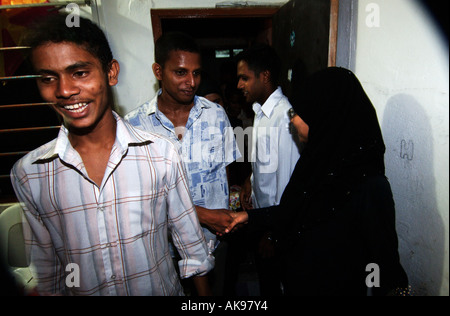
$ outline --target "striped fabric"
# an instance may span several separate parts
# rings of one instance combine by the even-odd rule
[[[173,143],[164,137],[134,128],[114,113],[117,121],[117,136],[103,180],[100,188],[89,179],[80,156],[72,147],[68,139],[68,131],[62,127],[58,138],[32,152],[16,163],[11,172],[12,181],[17,195],[23,206],[30,229],[26,234],[27,243],[31,248],[31,258],[38,281],[40,293],[47,294],[86,295],[182,295],[183,291],[169,252],[168,239],[169,233],[182,258],[179,265],[182,278],[205,274],[214,266],[214,260],[206,243],[193,205],[181,160]]]

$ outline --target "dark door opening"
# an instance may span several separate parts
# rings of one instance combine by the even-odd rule
[[[222,82],[221,75],[223,69],[230,70],[230,64],[233,58],[237,53],[256,42],[264,42],[272,45],[272,17],[279,9],[279,7],[260,7],[251,9],[247,8],[196,9],[154,10],[151,11],[154,36],[155,41],[160,37],[163,32],[174,31],[182,31],[194,37],[202,50],[203,69],[209,78],[219,84]]]
[[[339,0],[292,0],[282,6],[203,9],[152,9],[151,13],[153,32],[155,42],[163,32],[172,31],[182,31],[188,33],[196,39],[202,50],[204,71],[216,82],[221,83],[221,69],[230,70],[232,59],[236,53],[256,42],[262,42],[274,46],[283,61],[281,83],[284,93],[289,97],[291,89],[291,81],[293,77],[301,77],[330,66],[335,66],[337,39],[337,27]]]

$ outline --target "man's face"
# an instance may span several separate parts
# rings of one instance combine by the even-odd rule
[[[263,97],[265,88],[263,82],[263,75],[256,76],[254,71],[250,70],[247,63],[244,61],[239,61],[237,69],[237,73],[239,81],[238,82],[238,89],[242,90],[243,93],[247,102],[251,103],[258,102],[262,104],[265,97]]]
[[[109,96],[108,92],[109,86],[116,85],[119,68],[117,61],[113,61],[109,72],[105,73],[99,60],[82,47],[74,43],[63,42],[61,43],[46,43],[34,49],[32,53],[32,63],[38,74],[42,76],[37,82],[41,95],[45,101],[53,103],[53,107],[63,118],[65,126],[72,129],[84,129],[93,127],[103,118],[104,114],[109,107]]]
[[[199,86],[201,78],[201,59],[200,54],[177,50],[170,52],[169,58],[163,67],[158,64],[154,64],[153,68],[156,78],[162,82],[162,93],[174,103],[186,105],[192,104],[195,95]]]

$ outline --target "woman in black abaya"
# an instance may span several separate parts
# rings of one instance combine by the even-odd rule
[[[305,143],[300,159],[286,188],[279,206],[237,213],[229,231],[237,224],[248,222],[251,227],[270,228],[275,232],[271,239],[276,241],[277,254],[280,264],[279,270],[283,273],[283,284],[286,295],[366,295],[369,286],[373,295],[395,294],[395,289],[408,287],[407,277],[400,263],[398,252],[398,241],[395,226],[395,208],[390,186],[385,174],[384,159],[385,147],[375,110],[355,75],[344,68],[329,68],[311,76],[292,98],[294,111],[291,122],[296,127],[301,141]]]

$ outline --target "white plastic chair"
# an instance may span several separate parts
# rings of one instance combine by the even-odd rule
[[[17,285],[25,290],[30,290],[36,286],[36,283],[31,273],[27,258],[23,234],[23,212],[19,202],[9,207],[0,214],[0,240],[1,260],[3,260],[5,265],[10,271],[17,283]]]

